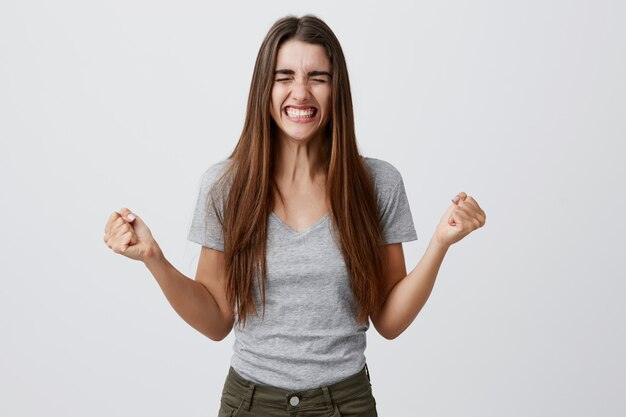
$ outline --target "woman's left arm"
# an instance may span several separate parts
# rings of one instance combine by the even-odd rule
[[[485,225],[486,217],[485,213],[474,199],[461,191],[452,201],[453,203],[445,212],[424,254],[414,269],[407,276],[403,251],[401,242],[387,245],[387,272],[384,278],[382,305],[380,310],[371,316],[372,323],[378,332],[387,339],[393,339],[400,335],[413,321],[426,302],[432,290],[439,270],[448,248],[473,231]]]

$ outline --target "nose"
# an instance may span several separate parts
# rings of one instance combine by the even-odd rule
[[[306,81],[302,79],[296,79],[292,85],[291,95],[294,99],[299,101],[303,101],[309,98],[309,89],[308,85]]]

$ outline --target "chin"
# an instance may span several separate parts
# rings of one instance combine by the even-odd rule
[[[307,142],[314,139],[315,138],[320,135],[321,131],[316,131],[314,132],[285,132],[286,135],[290,138],[297,141],[303,142]]]

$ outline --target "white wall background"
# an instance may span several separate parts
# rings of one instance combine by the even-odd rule
[[[176,315],[145,266],[113,253],[102,241],[107,215],[125,205],[144,218],[170,261],[189,277],[194,275],[199,245],[185,241],[201,173],[211,164],[229,155],[240,132],[254,59],[263,36],[274,21],[286,14],[317,13],[335,30],[348,57],[361,152],[393,163],[403,174],[420,240],[404,245],[409,269],[418,262],[441,216],[458,190],[474,196],[488,215],[487,224],[450,249],[429,302],[409,329],[398,339],[388,342],[369,329],[367,354],[380,416],[626,416],[626,366],[624,206],[626,115],[626,3],[619,1],[542,1],[335,2],[239,2],[110,0],[106,2],[1,0],[0,5],[0,173],[2,229],[0,311],[0,416],[215,416],[231,353],[232,334],[219,344],[208,340]]]

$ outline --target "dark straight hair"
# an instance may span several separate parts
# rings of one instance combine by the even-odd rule
[[[371,175],[357,149],[352,100],[346,62],[339,42],[330,28],[320,19],[311,15],[301,17],[287,16],[275,22],[264,39],[257,56],[248,97],[246,118],[240,138],[230,157],[230,164],[215,189],[223,199],[222,215],[214,205],[223,227],[228,300],[237,313],[237,323],[245,325],[248,313],[258,314],[253,297],[254,286],[258,287],[263,310],[265,309],[266,247],[268,221],[274,199],[278,192],[273,175],[275,145],[274,124],[270,114],[270,104],[277,53],[283,42],[293,39],[323,46],[331,63],[331,118],[326,129],[323,155],[326,172],[326,192],[330,207],[334,236],[344,258],[357,309],[356,320],[366,324],[370,315],[380,308],[381,282],[385,265],[384,239],[379,221],[376,196]]]

